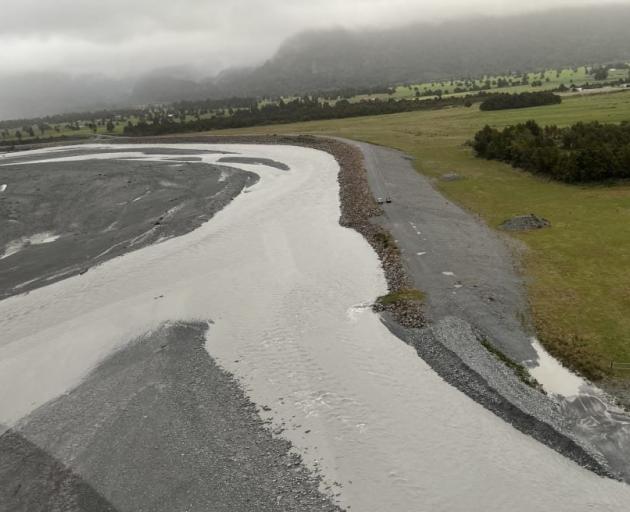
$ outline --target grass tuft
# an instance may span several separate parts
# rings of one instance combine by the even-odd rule
[[[423,302],[425,298],[424,293],[416,289],[405,289],[396,292],[390,293],[386,295],[382,296],[377,299],[377,303],[385,306],[395,304],[401,302],[411,301],[416,302]]]
[[[493,345],[488,340],[484,339],[480,341],[481,345],[497,359],[511,369],[520,380],[529,386],[542,392],[544,392],[542,387],[535,378],[533,378],[526,367],[514,361]]]

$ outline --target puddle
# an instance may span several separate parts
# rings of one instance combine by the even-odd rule
[[[615,405],[613,400],[603,391],[596,386],[586,381],[563,366],[545,350],[537,339],[533,339],[532,343],[539,360],[529,368],[530,373],[543,387],[547,393],[554,395],[560,407],[563,417],[573,430],[577,436],[597,448],[604,456],[613,469],[626,479],[630,479],[630,422],[630,415]]]
[[[538,360],[535,366],[529,368],[530,374],[542,385],[546,392],[556,394],[566,398],[575,396],[579,394],[581,389],[587,385],[583,379],[570,371],[563,366],[545,350],[537,339],[533,339],[532,344],[538,356]]]

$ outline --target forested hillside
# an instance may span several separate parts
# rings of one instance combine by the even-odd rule
[[[287,41],[273,58],[258,69],[236,75],[229,74],[217,80],[218,90],[251,95],[302,93],[323,89],[425,81],[439,79],[501,73],[508,71],[528,71],[546,68],[604,62],[630,58],[630,33],[628,26],[630,6],[604,6],[583,9],[561,10],[503,18],[484,18],[435,24],[413,24],[397,29],[357,31],[333,30],[300,34]]]

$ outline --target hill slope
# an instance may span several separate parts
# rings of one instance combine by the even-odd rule
[[[630,18],[630,6],[605,6],[585,9],[561,10],[503,18],[482,18],[438,24],[414,24],[395,29],[356,31],[334,30],[304,33],[287,40],[275,56],[259,68],[235,80],[217,80],[220,91],[252,95],[301,93],[323,89],[364,86],[501,73],[511,70],[526,71],[549,67],[571,66],[630,58],[630,33],[627,22]]]

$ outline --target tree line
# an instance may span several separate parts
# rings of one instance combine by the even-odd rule
[[[480,109],[484,111],[489,111],[524,108],[548,105],[559,104],[563,101],[560,96],[548,91],[540,91],[538,92],[528,92],[513,94],[504,93],[500,94],[496,94],[491,96],[481,103]]]
[[[598,122],[580,123],[564,128],[559,128],[555,125],[542,127],[533,121],[507,127],[501,131],[487,125],[475,135],[472,146],[478,157],[506,162],[513,166],[571,183],[623,179],[630,178],[630,123],[626,122],[619,124],[602,124]]]
[[[20,129],[23,133],[28,133],[28,126],[34,126],[40,129],[44,126],[44,131],[52,130],[52,126],[64,126],[70,130],[79,129],[81,124],[87,126],[91,124],[103,126],[109,121],[115,122],[126,121],[130,118],[150,119],[154,117],[170,116],[174,117],[193,116],[197,117],[219,109],[228,110],[242,108],[248,108],[259,103],[257,98],[243,98],[231,97],[222,99],[212,99],[193,101],[181,101],[166,105],[150,105],[139,107],[120,108],[85,112],[73,112],[26,119],[0,120],[0,130]]]
[[[470,96],[455,98],[434,98],[422,101],[416,100],[365,100],[357,102],[342,100],[332,103],[309,97],[299,98],[286,102],[281,99],[278,103],[259,106],[254,105],[249,108],[236,110],[230,116],[218,115],[212,117],[180,122],[166,116],[155,118],[150,122],[140,120],[136,125],[130,122],[124,128],[124,135],[135,136],[157,135],[180,132],[192,132],[249,127],[262,125],[281,124],[319,120],[390,114],[433,109],[459,105],[471,106],[473,101],[478,100],[479,96]]]

